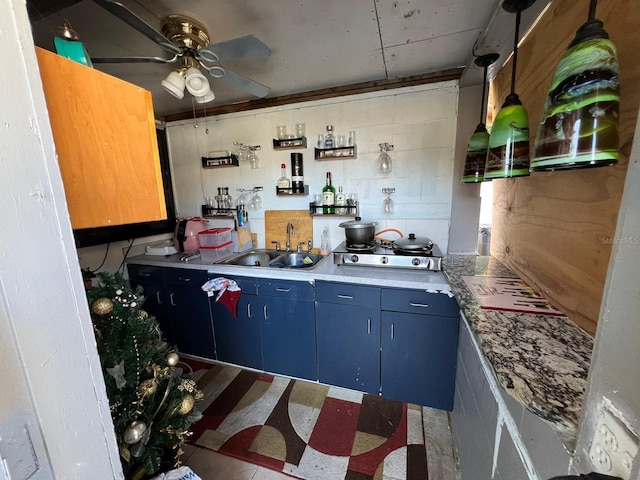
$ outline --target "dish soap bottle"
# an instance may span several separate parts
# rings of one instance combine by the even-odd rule
[[[324,226],[321,238],[321,243],[320,254],[324,256],[329,255],[330,251],[329,235],[328,228],[328,227]]]

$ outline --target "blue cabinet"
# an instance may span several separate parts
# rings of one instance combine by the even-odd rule
[[[317,281],[316,286],[316,318],[318,361],[318,378],[320,382],[349,388],[378,395],[380,387],[380,288],[374,287]]]
[[[155,317],[161,331],[162,336],[170,345],[175,345],[173,330],[171,323],[170,313],[164,279],[164,269],[160,267],[156,267],[144,265],[128,264],[129,282],[132,288],[141,287],[145,298],[143,309],[149,314]]]
[[[260,323],[262,312],[262,308],[258,300],[256,279],[249,277],[231,277],[225,276],[225,278],[236,281],[242,292],[236,307],[237,314],[235,317],[226,305],[215,302],[215,296],[210,297],[211,318],[213,322],[217,359],[224,362],[263,370],[260,328]],[[215,278],[220,275],[209,274],[209,278]]]
[[[187,269],[167,268],[143,265],[128,264],[129,283],[134,287],[141,286],[146,299],[142,309],[156,317],[163,336],[169,344],[177,346],[179,352],[211,359],[215,358],[215,352],[212,326],[208,299],[200,287],[206,282],[207,274],[203,271]]]
[[[269,372],[287,375],[312,380],[317,380],[316,363],[316,342],[314,301],[313,303],[314,288],[310,282],[268,279],[258,279],[258,294],[260,303],[262,307],[262,315],[260,328],[263,360],[263,369]]]
[[[457,351],[459,316],[459,308],[455,299],[445,294],[429,293],[419,290],[383,289],[381,299],[382,316],[381,343],[381,385],[382,395],[389,398],[451,411],[453,406]]]
[[[171,268],[165,270],[165,278],[174,342],[178,348],[179,352],[211,359],[215,358],[215,351],[212,325],[208,299],[205,293],[201,290],[201,286],[206,282],[207,276],[205,271],[186,269],[177,269]]]

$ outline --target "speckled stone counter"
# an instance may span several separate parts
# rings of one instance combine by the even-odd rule
[[[491,366],[497,379],[505,391],[531,411],[549,422],[562,437],[569,438],[575,436],[583,401],[593,344],[593,339],[566,317],[526,314],[485,309],[481,308],[461,277],[465,275],[511,277],[518,277],[495,258],[457,255],[449,255],[444,260],[444,273],[473,333]]]

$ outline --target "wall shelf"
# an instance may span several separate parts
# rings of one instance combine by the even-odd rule
[[[346,217],[354,217],[359,216],[359,203],[357,202],[353,205],[338,206],[334,206],[336,212],[341,211],[345,213],[337,213],[327,214],[323,213],[324,205],[317,205],[313,202],[309,204],[309,214],[312,216],[323,216]]]
[[[304,136],[299,138],[277,139],[273,139],[273,146],[274,150],[281,150],[302,149],[307,148],[307,138]]]
[[[315,160],[321,160],[344,159],[353,159],[357,158],[357,148],[354,144],[353,146],[339,147],[327,148],[325,149],[315,148]]]
[[[308,196],[309,194],[309,187],[308,185],[304,185],[304,192],[298,193],[293,193],[293,189],[292,187],[286,188],[276,187],[276,194],[279,196]]]
[[[220,157],[202,157],[202,167],[205,168],[231,167],[232,166],[239,167],[239,162],[237,156],[234,154],[229,154],[231,155]]]

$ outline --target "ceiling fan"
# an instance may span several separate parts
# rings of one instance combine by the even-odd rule
[[[205,77],[200,72],[200,67],[207,71],[211,77],[222,80],[261,99],[270,93],[270,88],[224,67],[220,62],[255,57],[265,57],[270,55],[270,49],[257,37],[250,35],[215,44],[210,44],[210,38],[204,26],[196,20],[182,15],[171,15],[163,19],[160,32],[155,29],[122,4],[112,0],[95,0],[93,1],[153,41],[172,54],[172,58],[166,59],[157,57],[92,58],[92,63],[164,63],[168,64],[179,63],[179,67],[170,74],[161,84],[167,91],[178,98],[182,98],[186,80],[186,88],[195,98],[198,103],[207,103],[215,98]]]

